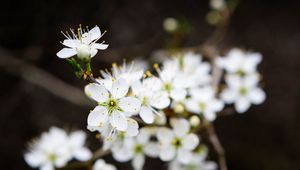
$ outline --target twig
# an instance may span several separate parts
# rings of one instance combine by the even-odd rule
[[[220,170],[227,170],[227,166],[226,161],[225,152],[221,143],[220,142],[218,137],[215,131],[214,126],[214,125],[209,122],[208,121],[207,131],[208,137],[212,145],[218,156],[219,166],[220,166]]]
[[[18,59],[5,50],[0,47],[0,66],[9,73],[20,77],[24,80],[29,82],[42,88],[57,96],[66,100],[74,104],[81,106],[90,106],[91,104],[85,96],[83,92],[77,88],[70,85],[66,83],[47,72],[33,65],[19,59]]]

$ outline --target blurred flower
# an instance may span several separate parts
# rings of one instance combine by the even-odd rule
[[[138,136],[134,138],[125,138],[122,147],[116,149],[112,148],[113,155],[114,159],[115,159],[120,162],[125,162],[131,160],[132,160],[132,166],[133,166],[135,170],[140,170],[142,169],[145,162],[145,155],[152,157],[157,157],[159,152],[159,147],[157,142],[151,141],[150,142],[150,138],[153,134],[154,136],[153,129],[151,128],[142,128]]]
[[[175,76],[182,78],[185,84],[184,87],[187,88],[195,87],[203,85],[207,85],[211,80],[210,70],[211,68],[209,63],[205,62],[202,61],[202,55],[191,52],[187,52],[185,53],[181,53],[174,56],[173,55],[174,58],[170,60],[165,60],[164,65],[177,68],[177,75]]]
[[[179,25],[178,26],[178,21],[174,18],[173,18],[169,17],[171,18],[166,18],[163,22],[163,28],[168,32],[173,32],[177,30]]]
[[[185,83],[183,75],[179,74],[179,69],[177,64],[173,62],[169,62],[169,59],[167,62],[166,60],[163,64],[162,70],[155,66],[160,78],[161,82],[158,83],[161,84],[162,84],[161,89],[163,91],[168,92],[166,93],[170,96],[169,97],[176,101],[185,99],[187,93],[185,87]]]
[[[83,161],[90,159],[92,155],[90,151],[84,145],[86,137],[82,131],[77,131],[73,132],[69,135],[62,129],[55,127],[51,127],[49,132],[44,132],[41,137],[33,141],[30,145],[29,150],[24,156],[25,160],[30,166],[34,168],[38,168],[42,170],[54,170],[55,167],[60,168],[66,166],[67,162],[74,158]]]
[[[117,169],[114,165],[106,163],[103,159],[98,159],[94,164],[92,170],[117,170]]]
[[[129,87],[124,79],[120,78],[112,83],[112,88],[108,90],[102,85],[92,83],[86,86],[85,89],[86,94],[93,99],[98,102],[98,104],[93,111],[91,111],[88,117],[88,127],[94,127],[94,129],[100,128],[108,122],[109,122],[112,127],[119,131],[126,131],[128,125],[127,118],[133,114],[138,112],[142,103],[137,99],[133,97],[126,97]]]
[[[185,164],[192,160],[192,151],[196,148],[199,143],[199,139],[195,134],[191,133],[189,133],[190,129],[190,126],[188,121],[184,119],[171,118],[170,123],[173,129],[166,128],[164,127],[159,129],[157,133],[157,137],[160,143],[160,151],[159,156],[161,160],[166,161],[170,161],[174,159],[176,159],[181,163]]]
[[[191,89],[190,92],[191,98],[187,99],[186,102],[186,107],[188,111],[199,114],[203,114],[203,115],[206,119],[211,121],[215,120],[216,116],[216,112],[218,112],[222,110],[224,106],[223,102],[222,101],[215,98],[215,92],[213,88],[209,86],[205,86],[207,87],[203,87],[195,88]]]
[[[226,5],[225,0],[210,0],[210,5],[212,9],[217,10],[222,10],[225,6]]]
[[[108,46],[107,44],[101,43],[96,43],[103,35],[100,30],[98,26],[95,26],[94,28],[86,32],[85,33],[85,29],[80,28],[79,27],[77,35],[71,28],[71,36],[68,32],[64,33],[62,31],[62,34],[68,39],[66,39],[61,43],[67,47],[68,48],[64,48],[56,54],[60,58],[68,58],[77,55],[79,59],[83,60],[84,61],[88,61],[93,57],[96,55],[98,50],[105,50]]]
[[[169,170],[215,170],[217,169],[217,165],[215,162],[211,161],[205,161],[207,153],[193,153],[192,157],[189,163],[185,164],[183,164],[176,160],[172,161],[169,166]]]
[[[143,121],[147,123],[153,123],[155,118],[154,114],[160,115],[160,113],[155,109],[163,109],[169,106],[170,102],[167,92],[163,91],[160,91],[162,85],[161,81],[157,78],[153,76],[145,79],[144,78],[142,82],[140,81],[136,81],[132,87],[133,94],[139,98],[141,100],[142,104],[139,114]]]
[[[242,77],[235,75],[227,75],[225,78],[226,82],[228,86],[221,94],[221,98],[223,99],[225,103],[234,103],[235,109],[236,109],[238,113],[243,113],[248,110],[251,104],[251,103],[256,105],[261,103],[265,100],[266,96],[265,92],[260,88],[258,86],[259,78],[258,74],[253,74],[249,75],[245,76],[247,77]]]
[[[104,84],[107,89],[111,89],[112,85],[112,82],[116,80],[121,79],[125,80],[128,85],[130,86],[135,82],[139,80],[143,77],[144,71],[141,67],[133,62],[131,64],[127,65],[125,61],[122,66],[118,66],[114,63],[112,66],[112,73],[103,71],[101,71],[101,75],[103,76],[103,79],[97,79],[99,82]]]
[[[227,73],[234,74],[238,74],[242,76],[246,74],[251,74],[257,71],[257,65],[261,62],[262,58],[262,54],[258,53],[245,52],[240,49],[236,48],[233,48],[235,49],[230,50],[228,54],[223,58],[218,58],[216,61],[217,65],[227,71]]]

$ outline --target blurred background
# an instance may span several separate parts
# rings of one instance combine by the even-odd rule
[[[170,1],[154,0],[91,0],[87,1],[63,0],[32,0],[22,1],[10,0],[1,3],[0,12],[0,109],[0,155],[1,169],[21,170],[30,169],[24,161],[22,155],[25,150],[27,141],[54,125],[71,129],[86,129],[86,119],[88,112],[92,107],[86,104],[90,103],[81,91],[85,83],[76,78],[66,63],[55,56],[62,47],[60,43],[64,38],[59,31],[75,28],[80,24],[92,26],[97,25],[102,29],[108,31],[103,39],[110,44],[109,50],[97,54],[93,67],[105,68],[115,61],[119,62],[128,57],[149,57],[153,51],[166,47],[169,36],[163,29],[163,21],[169,17],[179,18],[186,23],[188,30],[183,39],[181,46],[194,46],[203,43],[213,31],[214,27],[206,23],[206,15],[210,9],[207,0],[174,0]],[[237,46],[261,52],[264,56],[263,61],[259,68],[264,77],[263,85],[268,97],[265,103],[259,106],[254,106],[245,114],[220,117],[215,123],[217,132],[225,148],[229,170],[279,170],[300,169],[300,112],[300,18],[299,1],[287,0],[242,0],[234,13],[227,33],[221,44],[222,50]],[[145,169],[163,168],[158,160],[153,163],[147,163]],[[88,144],[98,143],[91,134]]]

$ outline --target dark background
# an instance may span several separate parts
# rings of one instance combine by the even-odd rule
[[[254,106],[245,114],[222,117],[215,122],[217,131],[226,150],[226,154],[230,170],[281,170],[300,169],[300,115],[300,87],[300,1],[282,0],[243,0],[239,5],[233,17],[227,34],[222,44],[223,48],[239,46],[261,52],[264,56],[260,69],[264,77],[264,87],[268,97],[265,103],[260,106]],[[10,0],[1,3],[0,12],[0,58],[14,57],[44,70],[67,83],[82,89],[84,83],[74,77],[71,71],[64,61],[57,58],[55,53],[63,47],[59,42],[64,39],[59,31],[77,27],[80,23],[91,27],[96,24],[108,31],[104,38],[110,45],[109,50],[97,53],[95,67],[107,66],[114,61],[120,61],[127,56],[149,56],[150,52],[164,47],[165,40],[167,36],[162,27],[163,19],[167,17],[184,17],[190,22],[193,28],[187,37],[184,46],[191,46],[200,44],[205,41],[214,29],[205,22],[205,16],[209,9],[207,0],[174,0],[170,1],[154,0],[108,0],[104,1],[88,0],[83,1],[57,0],[35,0],[23,1]],[[15,170],[30,169],[25,163],[22,156],[27,141],[53,125],[75,129],[85,129],[88,111],[91,107],[76,105],[57,96],[40,87],[22,79],[14,70],[18,70],[17,65],[1,64],[0,71],[0,155],[1,169],[10,169]],[[159,165],[148,163],[150,169]],[[96,141],[92,136],[89,143]]]

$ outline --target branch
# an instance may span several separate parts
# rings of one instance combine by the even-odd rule
[[[207,130],[208,137],[212,145],[218,156],[219,166],[220,166],[220,170],[225,170],[229,169],[227,167],[226,161],[225,152],[221,143],[215,131],[214,126],[214,125],[209,122],[206,123],[208,123]]]
[[[85,96],[83,92],[79,89],[66,83],[47,72],[33,65],[19,59],[18,59],[8,52],[2,48],[0,48],[0,65],[4,70],[13,75],[20,77],[24,80],[35,85],[40,87],[59,97],[64,99],[69,102],[81,106],[90,106],[91,104]]]

